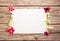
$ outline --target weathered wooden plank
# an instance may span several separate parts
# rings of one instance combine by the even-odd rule
[[[32,0],[17,0],[19,1],[15,0],[0,0],[0,5],[6,5],[4,6],[9,5],[60,5],[59,2],[60,4],[60,0],[43,0],[45,1],[41,0],[34,0],[36,1]]]
[[[60,21],[60,20],[55,20],[49,19],[49,22],[52,23],[59,23]]]
[[[9,14],[7,15],[12,14],[8,11],[8,7],[0,7],[0,14],[7,14],[5,15]]]
[[[60,15],[60,7],[55,7],[57,8],[52,7],[50,11],[50,16],[55,17],[59,17]]]
[[[52,25],[53,28],[54,26],[54,30],[56,30],[60,31],[60,25]]]
[[[7,28],[6,24],[0,24],[0,31],[5,31],[6,27]]]
[[[0,36],[0,40],[36,40],[34,41],[41,40],[55,40],[53,41],[58,40],[60,40],[60,35],[59,37],[60,33],[58,33],[50,34],[48,37],[43,34],[17,34],[11,35],[6,32],[0,32],[1,33]]]
[[[7,23],[10,18],[10,16],[4,15],[0,15],[0,23]]]
[[[59,37],[60,34],[59,33],[55,34],[57,33],[53,34],[49,34],[51,35],[47,37],[45,36],[43,37],[42,35],[42,37],[38,36],[38,40],[45,38],[43,39],[46,40],[56,41],[60,40],[60,35]]]
[[[60,33],[60,25],[51,25],[49,26],[54,28],[53,29],[49,29],[49,32],[52,33]]]
[[[60,23],[60,17],[50,17],[49,20],[50,23]]]
[[[60,28],[60,25],[49,25],[54,28],[52,29],[54,30],[58,30],[59,32]]]

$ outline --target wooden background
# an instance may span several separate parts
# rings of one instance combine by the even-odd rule
[[[55,41],[60,40],[60,0],[0,0],[0,40],[57,40]],[[51,34],[47,37],[41,34],[26,34],[28,35],[22,34],[17,34],[11,35],[6,32],[5,33],[6,27],[6,25],[8,21],[10,18],[11,13],[8,12],[8,6],[9,6],[12,5],[16,8],[20,9],[25,8],[42,8],[50,6],[51,7],[49,20],[50,20],[50,25],[55,28],[52,30],[51,29]]]

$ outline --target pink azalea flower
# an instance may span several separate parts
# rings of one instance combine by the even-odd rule
[[[9,6],[8,9],[9,12],[11,12],[15,9],[14,8],[13,6]]]
[[[45,37],[46,36],[49,36],[49,32],[44,32]]]
[[[46,7],[48,8],[44,8],[45,12],[45,13],[50,11],[50,7]]]
[[[14,30],[15,31],[13,27],[10,28],[6,30],[9,34],[14,34]]]

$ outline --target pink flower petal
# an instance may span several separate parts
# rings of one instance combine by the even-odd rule
[[[49,36],[49,32],[44,32],[45,37],[46,36]]]
[[[13,6],[9,6],[8,9],[9,12],[11,12],[15,9],[14,8]]]
[[[14,34],[14,30],[15,31],[13,27],[9,28],[11,29],[7,29],[7,32],[11,33],[9,34]]]
[[[48,8],[44,8],[45,12],[45,13],[50,11],[50,7],[46,7]]]

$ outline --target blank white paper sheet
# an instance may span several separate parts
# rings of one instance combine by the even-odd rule
[[[14,26],[15,32],[14,33],[29,34],[39,33],[43,33],[47,30],[46,25],[46,15],[44,11],[44,9],[14,9],[16,10],[12,12],[13,16],[14,23],[13,28]]]

